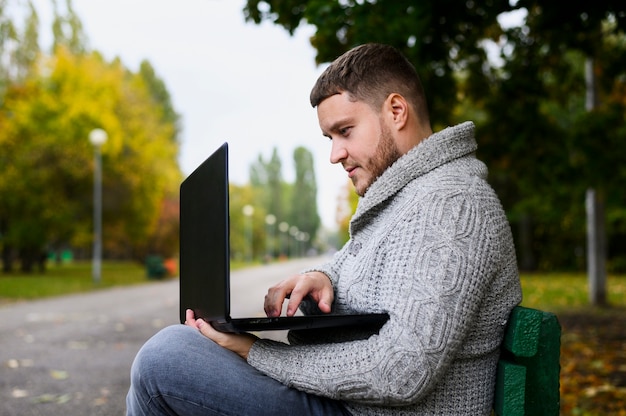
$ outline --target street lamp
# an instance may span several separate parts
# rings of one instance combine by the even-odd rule
[[[102,171],[101,148],[108,138],[107,133],[103,130],[98,128],[93,130],[89,133],[89,140],[94,147],[94,213],[94,233],[93,250],[92,273],[92,277],[95,284],[99,284],[101,279],[102,238]]]
[[[247,247],[247,261],[251,263],[253,256],[253,231],[252,216],[254,212],[254,207],[251,205],[245,205],[242,210],[244,215],[247,219],[246,233]]]

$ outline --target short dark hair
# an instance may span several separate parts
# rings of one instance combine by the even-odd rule
[[[336,59],[319,77],[310,94],[311,106],[316,107],[325,99],[333,95],[347,92],[352,99],[362,101],[368,104],[376,111],[380,111],[384,102],[390,94],[397,93],[403,96],[413,107],[418,117],[426,121],[428,120],[428,111],[424,91],[419,77],[414,67],[403,54],[396,49],[388,45],[372,43],[368,43],[353,48]]]

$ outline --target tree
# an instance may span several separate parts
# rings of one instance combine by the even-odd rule
[[[230,229],[230,253],[232,259],[243,260],[249,252],[249,244],[252,243],[252,257],[256,258],[265,253],[265,235],[265,220],[266,212],[263,206],[256,203],[260,198],[259,190],[249,185],[238,185],[230,183],[229,187]],[[244,208],[247,205],[254,207],[250,217],[243,214]],[[251,231],[251,241],[247,240]]]
[[[52,0],[54,17],[52,26],[53,38],[53,50],[60,46],[67,48],[72,53],[78,55],[85,53],[87,49],[87,40],[83,30],[82,23],[73,8],[72,0],[66,0],[66,14],[60,13],[57,1]]]
[[[171,139],[173,142],[177,142],[180,131],[180,116],[174,109],[170,94],[164,82],[158,76],[155,70],[149,61],[143,60],[140,65],[139,73],[149,92],[156,105],[161,109],[161,117],[163,122],[174,127]]]
[[[358,194],[354,190],[354,186],[349,179],[342,188],[337,202],[336,221],[339,227],[338,230],[338,242],[342,245],[348,241],[350,236],[349,227],[350,221],[353,214],[356,210],[358,204],[359,198]]]
[[[286,219],[286,213],[290,210],[286,209],[285,190],[284,181],[282,175],[282,163],[278,154],[278,150],[274,146],[270,159],[266,161],[261,154],[259,155],[256,162],[250,167],[250,183],[257,191],[260,197],[261,204],[265,212],[274,215],[278,221],[282,221]]]
[[[623,32],[624,5],[619,12],[614,2],[575,3],[563,13],[550,2],[529,1],[517,3],[529,8],[525,24],[508,30],[503,40],[503,66],[493,81],[484,103],[488,117],[477,135],[482,139],[480,152],[490,164],[491,177],[515,226],[522,267],[529,268],[582,268],[584,264],[585,219],[583,202],[586,188],[590,186],[603,188],[607,195],[612,195],[612,206],[607,204],[608,218],[624,218],[623,192],[613,184],[626,178],[611,166],[620,166],[614,155],[625,153],[625,108],[618,97],[624,97],[624,75],[623,56],[626,51]],[[598,92],[602,102],[589,114],[585,108],[585,62],[594,49]],[[611,241],[623,241],[624,221],[618,220],[609,225]]]
[[[320,219],[317,208],[317,186],[315,176],[313,155],[310,151],[303,147],[297,147],[293,153],[296,175],[290,208],[291,213],[290,218],[290,224],[296,225],[301,233],[300,240],[306,248],[310,246],[310,242],[315,238],[320,225]]]
[[[132,73],[118,59],[108,63],[96,52],[89,52],[81,21],[73,9],[71,0],[65,0],[65,11],[53,0],[53,44],[50,54],[42,54],[38,44],[38,17],[32,2],[28,1],[25,21],[22,26],[15,24],[8,12],[7,1],[0,0],[0,239],[4,269],[9,271],[15,258],[19,256],[23,270],[28,271],[42,258],[45,251],[69,245],[80,250],[90,246],[92,228],[92,208],[93,149],[87,140],[89,132],[96,127],[105,128],[109,138],[102,149],[104,165],[103,200],[105,254],[109,256],[140,259],[149,252],[173,256],[177,245],[177,189],[181,176],[176,159],[178,151],[179,117],[172,105],[167,88],[148,61],[142,62],[139,73]]]
[[[39,22],[37,13],[31,2],[28,2],[28,13],[23,24],[24,28],[21,32],[7,12],[7,1],[0,0],[0,104],[2,103],[4,94],[9,85],[13,83],[20,83],[27,77],[35,62],[39,57],[40,51],[38,41],[38,26]]]
[[[490,180],[500,196],[511,221],[523,268],[581,268],[584,263],[584,215],[582,211],[583,191],[590,186],[601,185],[607,200],[608,238],[615,257],[611,263],[614,270],[625,270],[626,262],[623,252],[626,225],[623,192],[615,185],[626,181],[619,156],[626,153],[624,65],[626,16],[626,4],[617,0],[602,0],[594,2],[575,2],[566,6],[545,0],[471,2],[364,1],[247,0],[244,12],[246,19],[258,23],[268,19],[293,33],[301,23],[309,23],[317,28],[310,42],[317,50],[317,63],[327,62],[359,43],[382,42],[396,46],[414,63],[424,83],[435,130],[468,118],[476,120],[480,156],[490,168]],[[584,61],[593,56],[600,104],[591,114],[585,111]],[[500,14],[517,9],[528,11],[526,20],[511,28],[503,29],[498,21]],[[501,65],[486,58],[489,40],[500,50]]]
[[[255,198],[254,210],[255,224],[258,220],[263,227],[258,229],[261,236],[265,235],[265,242],[254,247],[264,247],[267,254],[270,239],[266,235],[269,231],[266,222],[266,215],[274,215],[273,232],[275,239],[279,239],[277,228],[280,223],[286,223],[290,225],[290,237],[298,242],[299,248],[303,250],[309,247],[316,235],[321,223],[317,208],[317,189],[312,152],[303,147],[297,147],[293,153],[296,175],[295,182],[291,184],[287,183],[282,179],[280,159],[276,148],[273,149],[271,158],[267,162],[260,154],[257,160],[250,168],[250,181]],[[283,253],[285,248],[283,243],[275,243],[271,249]],[[239,211],[235,208],[230,210],[239,216]],[[260,250],[255,249],[258,255]],[[231,209],[233,199],[231,197]]]
[[[88,132],[95,127],[105,128],[109,138],[102,148],[104,172],[103,192],[104,246],[109,255],[128,257],[140,257],[148,237],[156,228],[162,202],[180,180],[180,172],[176,163],[177,145],[172,139],[175,126],[166,123],[158,116],[162,111],[154,102],[140,75],[133,74],[116,61],[107,64],[98,53],[76,56],[63,47],[57,47],[54,56],[41,62],[41,72],[33,73],[24,85],[10,87],[0,113],[0,215],[4,229],[3,236],[4,245],[19,250],[23,268],[28,270],[42,251],[63,243],[81,247],[88,246],[91,239],[91,198],[93,149],[87,140]]]
[[[311,44],[317,50],[316,63],[329,62],[352,47],[367,42],[387,43],[401,50],[415,65],[422,79],[431,110],[431,116],[436,126],[450,125],[451,111],[457,101],[457,92],[454,74],[460,69],[466,69],[476,83],[484,83],[483,67],[487,66],[487,56],[482,39],[496,39],[502,32],[496,16],[513,9],[508,0],[493,0],[486,2],[444,0],[436,1],[387,0],[371,1],[343,0],[319,1],[289,0],[247,0],[244,10],[245,19],[258,23],[267,19],[282,26],[292,35],[302,22],[316,26],[316,32],[311,38]]]

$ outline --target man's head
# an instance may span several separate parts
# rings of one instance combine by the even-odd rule
[[[396,49],[387,45],[370,43],[358,46],[345,53],[331,63],[318,79],[310,94],[311,106],[316,107],[325,99],[333,95],[346,92],[355,100],[362,101],[368,104],[376,111],[380,111],[382,104],[391,93],[397,93],[403,96],[412,106],[418,117],[428,122],[429,118],[428,110],[424,93],[419,77],[413,65]]]
[[[378,44],[366,44],[352,49],[333,62],[318,79],[311,93],[311,104],[317,108],[318,118],[323,134],[332,140],[331,163],[341,163],[353,182],[357,193],[363,196],[372,183],[395,161],[431,133],[424,93],[418,76],[414,68],[405,57],[392,47]]]

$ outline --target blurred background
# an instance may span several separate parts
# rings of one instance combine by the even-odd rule
[[[480,157],[490,167],[490,180],[500,196],[512,224],[522,270],[586,270],[586,198],[591,194],[600,211],[607,270],[620,273],[626,269],[623,149],[625,132],[624,7],[609,0],[565,8],[538,1],[467,2],[456,8],[443,1],[434,5],[380,1],[288,2],[191,0],[175,6],[169,1],[46,1],[4,0],[0,2],[0,124],[0,241],[4,271],[19,267],[27,272],[46,258],[88,258],[92,253],[95,201],[92,194],[98,152],[101,156],[103,257],[143,261],[149,253],[175,258],[177,246],[177,194],[179,182],[224,141],[231,142],[231,177],[233,184],[233,256],[258,258],[286,254],[279,236],[295,238],[298,253],[337,247],[347,238],[347,223],[356,202],[342,170],[327,163],[330,147],[320,134],[314,110],[308,105],[308,91],[327,63],[352,46],[369,41],[387,42],[401,49],[415,64],[425,84],[435,130],[469,119],[476,123]],[[94,128],[106,132],[106,140],[95,147],[88,139]]]
[[[310,1],[150,0],[0,0],[0,299],[20,299],[68,292],[63,285],[34,293],[24,276],[43,276],[46,271],[85,280],[82,290],[101,280],[99,269],[104,266],[103,285],[176,275],[178,248],[178,188],[182,180],[225,140],[231,144],[231,246],[234,267],[333,252],[347,240],[349,219],[358,201],[342,169],[328,162],[329,145],[319,131],[315,111],[307,102],[310,88],[328,63],[353,46],[367,42],[384,42],[401,49],[415,65],[425,87],[435,131],[466,120],[475,121],[479,158],[489,166],[489,180],[500,197],[512,227],[525,286],[525,303],[559,311],[562,321],[573,330],[582,317],[604,319],[607,336],[596,341],[611,346],[610,366],[604,368],[571,338],[572,355],[599,367],[563,369],[580,375],[570,395],[625,397],[626,356],[615,351],[626,349],[625,334],[608,323],[624,317],[626,257],[626,4],[615,0],[561,3],[544,0],[437,1],[345,0]],[[613,377],[581,382],[601,367]],[[571,287],[578,287],[573,303],[564,302]],[[570,405],[572,414],[584,414],[584,406]],[[134,269],[120,273],[120,263]],[[605,309],[585,310],[587,304]]]

